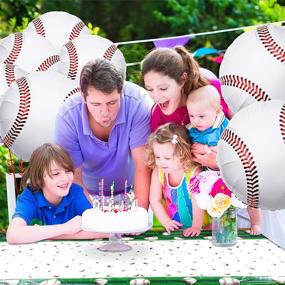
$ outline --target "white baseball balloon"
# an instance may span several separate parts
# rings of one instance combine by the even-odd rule
[[[126,64],[124,56],[114,43],[107,39],[99,36],[93,36],[82,36],[76,39],[69,42],[61,49],[60,54],[60,72],[67,76],[68,78],[79,81],[80,73],[82,68],[88,61],[93,60],[97,58],[103,58],[113,63],[116,68],[120,70],[125,74],[126,72]]]
[[[27,72],[54,70],[58,69],[59,56],[56,52],[55,48],[45,39],[38,35],[30,33],[14,33],[1,40],[0,45],[0,62],[7,64],[13,64],[18,66],[22,69]]]
[[[231,110],[235,113],[252,103],[260,101],[269,101],[273,99],[285,100],[285,27],[280,27],[272,25],[265,25],[257,28],[257,29],[246,32],[239,36],[227,49],[223,60],[220,67],[219,77],[220,77],[222,92],[224,98]]]
[[[54,127],[56,116],[60,106],[66,98],[80,92],[80,90],[75,81],[70,80],[59,73],[50,71],[38,72],[32,73],[15,81],[5,93],[2,97],[2,103],[0,107],[0,137],[4,144],[9,148],[21,159],[28,161],[33,151],[42,144],[48,142],[53,142],[54,132]]]
[[[225,183],[241,201],[252,207],[258,207],[271,210],[285,209],[285,109],[285,101],[273,100],[268,102],[264,102],[254,103],[243,109],[236,114],[229,123],[228,127],[224,131],[218,145],[218,165],[221,171],[222,177]]]
[[[88,28],[81,19],[73,15],[66,12],[60,11],[51,11],[53,12],[48,12],[35,19],[30,23],[25,31],[35,33],[43,37],[49,41],[56,49],[59,52],[63,45],[69,41],[74,39],[82,35],[90,35],[90,32]]]
[[[0,98],[2,95],[10,86],[15,80],[25,75],[27,73],[26,72],[22,70],[22,69],[15,65],[9,64],[0,63]]]

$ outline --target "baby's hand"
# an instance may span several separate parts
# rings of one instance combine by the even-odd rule
[[[174,231],[179,229],[182,225],[182,224],[174,220],[168,220],[168,221],[163,224],[163,225],[168,233],[171,233],[171,231]]]
[[[260,235],[261,233],[261,228],[259,224],[254,224],[256,225],[251,225],[251,227],[250,232],[249,230],[250,235]]]
[[[82,217],[78,215],[73,218],[62,225],[65,227],[65,234],[75,234],[80,231],[82,230],[81,227],[81,223]]]
[[[191,227],[189,228],[188,228],[183,231],[183,235],[187,237],[189,236],[193,237],[195,236],[199,236],[200,232],[201,232],[201,228],[195,227]]]

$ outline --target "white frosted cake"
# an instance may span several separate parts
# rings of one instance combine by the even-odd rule
[[[87,231],[102,232],[108,233],[111,232],[123,233],[128,232],[134,232],[148,228],[148,214],[146,210],[141,207],[134,206],[129,209],[125,211],[113,211],[103,210],[96,208],[89,209],[84,212],[82,216],[82,229]]]
[[[103,185],[104,183],[103,179],[99,186],[99,196],[95,197],[93,201],[93,208],[85,211],[82,216],[82,229],[88,231],[100,232],[109,233],[123,233],[134,232],[142,230],[146,230],[148,226],[148,215],[147,211],[143,208],[138,206],[137,199],[135,199],[135,194],[132,190],[127,194],[127,180],[125,183],[125,189],[123,197],[121,197],[121,200],[116,199],[116,204],[114,198],[114,181],[111,187],[111,197],[104,197]]]

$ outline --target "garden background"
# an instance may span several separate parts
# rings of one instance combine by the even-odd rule
[[[114,42],[119,42],[176,36],[250,26],[258,24],[281,21],[285,20],[285,0],[255,0],[251,1],[241,0],[0,0],[0,40],[11,33],[23,31],[31,20],[49,11],[65,11],[77,16],[85,22],[93,34],[99,35],[107,38]],[[212,48],[223,52],[243,30],[194,37],[191,37],[186,46],[192,53],[200,48]],[[0,145],[0,232],[4,232],[7,228],[8,220],[6,193],[5,176],[8,166],[9,157],[7,149]],[[140,62],[149,51],[155,47],[151,41],[146,43],[122,45],[118,46],[125,56],[127,63],[136,63]],[[203,55],[196,58],[201,66],[210,70],[218,76],[219,64],[212,55]],[[128,66],[127,75],[128,80],[141,84],[139,64]],[[17,158],[13,157],[17,166]]]

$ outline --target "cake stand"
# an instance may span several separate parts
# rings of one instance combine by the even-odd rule
[[[117,231],[108,231],[110,235],[109,234],[109,239],[107,243],[104,245],[98,248],[98,250],[106,252],[117,252],[128,251],[132,249],[133,248],[129,245],[125,244],[122,240],[122,234],[142,233],[148,230],[152,227],[152,226],[151,222],[147,227],[130,231],[119,232]],[[85,227],[84,226],[83,230],[90,231],[94,231],[93,229],[89,229]],[[95,232],[101,233],[105,233],[107,231],[102,232],[98,231]]]

